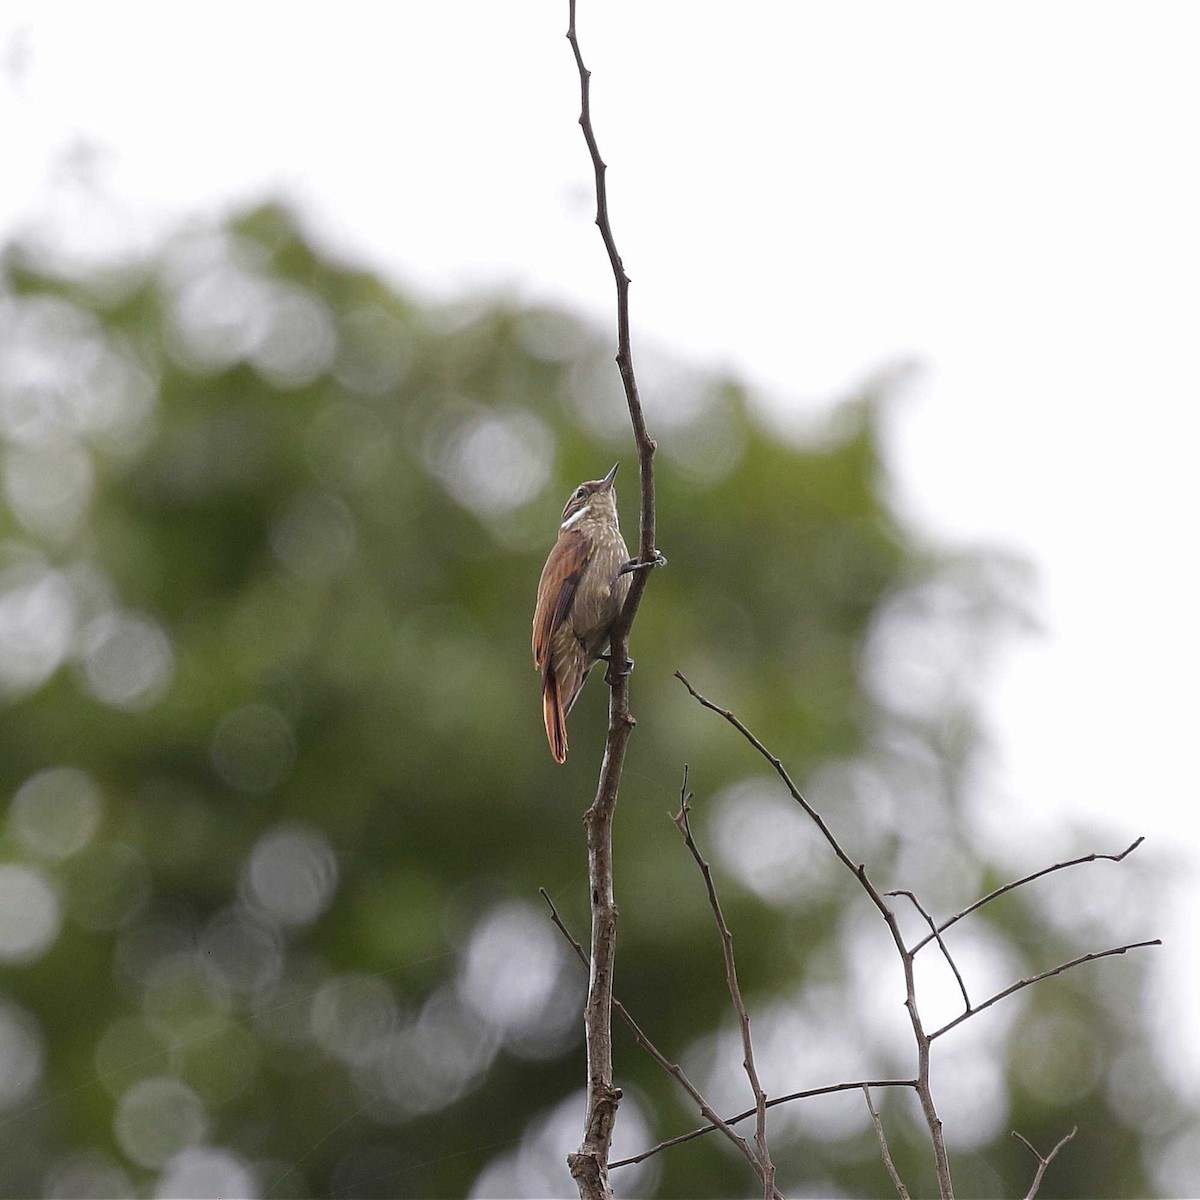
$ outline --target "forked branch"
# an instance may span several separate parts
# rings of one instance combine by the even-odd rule
[[[904,968],[907,1007],[917,1047],[918,1073],[913,1085],[921,1102],[934,1149],[940,1196],[945,1200],[953,1199],[948,1159],[929,1081],[931,1049],[936,1039],[991,1006],[1025,988],[1087,962],[1161,944],[1160,938],[1140,941],[1082,955],[1010,985],[975,1006],[971,1004],[965,982],[942,936],[943,932],[993,899],[1054,871],[1100,859],[1119,862],[1141,844],[1141,837],[1119,855],[1091,854],[1042,869],[995,890],[938,925],[912,891],[888,891],[887,896],[907,896],[930,927],[930,932],[910,947],[905,943],[893,910],[870,880],[863,864],[855,864],[816,810],[801,794],[780,761],[735,715],[704,698],[679,671],[676,675],[699,704],[716,713],[735,728],[769,762],[795,800],[811,818],[841,863],[851,870],[886,923]],[[917,1004],[913,964],[916,953],[935,940],[961,987],[965,1011],[932,1033],[925,1030]],[[869,1086],[863,1085],[871,1117],[881,1144],[885,1164],[902,1197],[906,1194],[890,1159],[882,1123],[870,1097]],[[1046,1169],[1073,1134],[1066,1136],[1045,1158],[1038,1154],[1039,1166],[1029,1198],[1035,1195]]]
[[[960,989],[965,1008],[970,1011],[971,1004],[964,980],[958,967],[931,916],[914,893],[905,889],[895,889],[887,893],[888,897],[901,896],[907,897],[933,931],[931,936],[935,937],[946,961],[954,975]],[[928,944],[927,938],[909,951],[913,957],[922,945]]]
[[[930,1052],[932,1040],[926,1032],[917,1002],[912,953],[903,938],[895,913],[869,878],[864,864],[855,864],[819,813],[802,794],[779,759],[731,712],[716,705],[698,692],[680,671],[675,675],[702,706],[716,713],[735,728],[771,765],[792,797],[816,825],[838,859],[854,876],[885,922],[903,966],[906,991],[905,1005],[917,1048],[918,1068],[916,1089],[933,1147],[940,1196],[945,1200],[952,1200],[953,1191],[941,1120],[937,1112],[930,1086]]]
[[[1046,1156],[1041,1155],[1025,1137],[1016,1131],[1013,1131],[1013,1136],[1020,1140],[1038,1160],[1039,1164],[1030,1188],[1026,1195],[1025,1200],[1034,1200],[1040,1188],[1042,1180],[1046,1170],[1066,1144],[1072,1140],[1077,1134],[1077,1127],[1073,1127],[1071,1131],[1062,1138]]]

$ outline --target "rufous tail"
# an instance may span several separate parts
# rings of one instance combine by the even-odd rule
[[[565,763],[568,745],[564,713],[558,681],[552,669],[546,673],[543,689],[543,704],[545,728],[552,755],[557,763]]]

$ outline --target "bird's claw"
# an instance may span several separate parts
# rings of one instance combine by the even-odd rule
[[[614,678],[619,677],[626,677],[632,673],[636,662],[632,659],[627,659],[623,670],[616,672],[613,669],[611,653],[607,652],[597,655],[597,658],[604,661],[608,664],[608,669],[606,673],[606,678],[610,685]]]
[[[638,560],[631,560],[623,564],[618,572],[618,576],[640,570],[645,570],[668,565],[668,560],[657,548],[653,553],[653,557],[646,561]]]

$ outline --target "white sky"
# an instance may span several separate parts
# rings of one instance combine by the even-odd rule
[[[897,409],[892,456],[903,508],[936,538],[1014,547],[1037,563],[1045,636],[1008,649],[988,692],[998,760],[988,787],[997,838],[1020,839],[1030,869],[1060,847],[1067,817],[1095,822],[1097,850],[1117,850],[1138,834],[1180,864],[1176,910],[1146,917],[1169,940],[1157,959],[1169,1010],[1200,1066],[1200,820],[1193,760],[1198,650],[1194,461],[1200,381],[1199,8],[1189,3],[792,3],[744,0],[737,6],[666,0],[581,0],[580,27],[620,248],[632,278],[635,338],[701,364],[731,367],[791,412],[819,409],[880,365],[915,359],[923,368]],[[323,236],[424,292],[449,296],[474,285],[563,302],[611,323],[612,278],[592,224],[591,173],[577,125],[577,82],[565,35],[566,1],[312,5],[213,2],[203,6],[8,0],[0,14],[0,236],[44,209],[67,150],[83,141],[103,150],[93,166],[99,182],[145,229],[279,191],[299,201]]]

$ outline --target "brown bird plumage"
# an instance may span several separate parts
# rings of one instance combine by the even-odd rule
[[[543,568],[538,588],[532,643],[534,663],[542,676],[544,721],[551,752],[557,762],[564,763],[567,753],[566,718],[576,701],[589,672],[608,645],[611,627],[619,614],[630,585],[630,576],[620,571],[630,558],[619,528],[613,483],[617,469],[616,465],[603,480],[586,482],[574,491],[564,507],[558,537]]]

